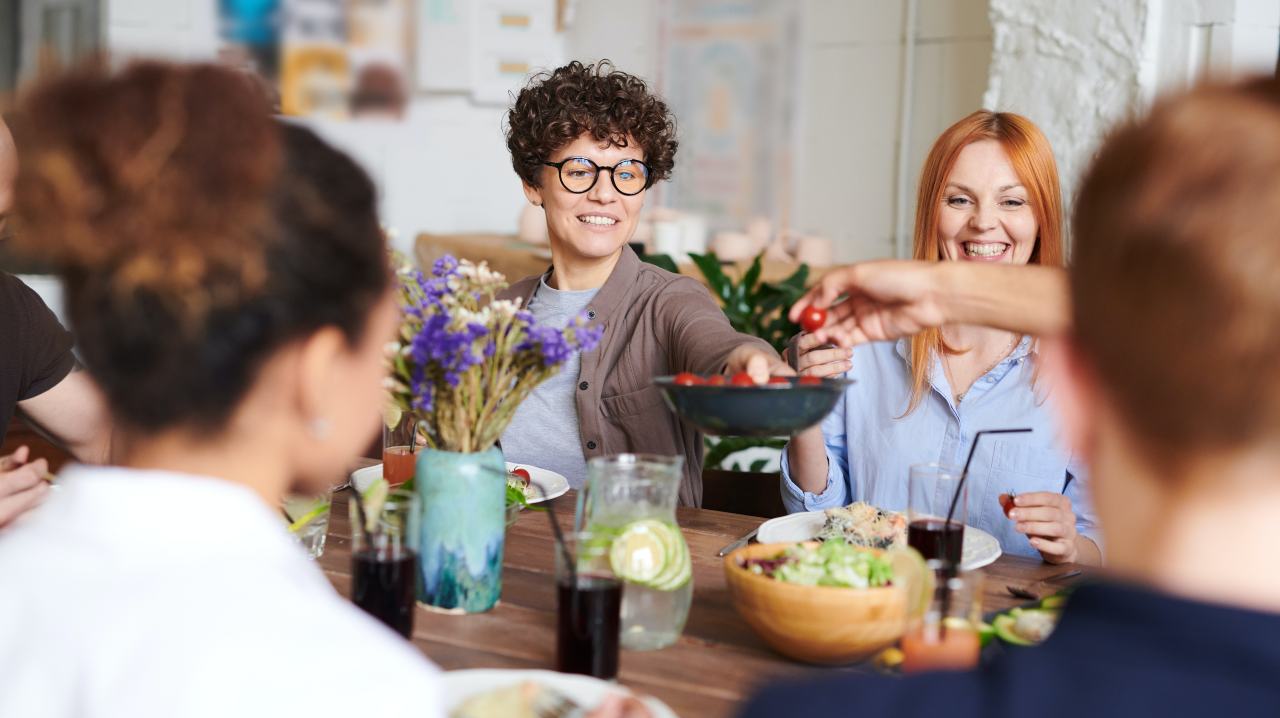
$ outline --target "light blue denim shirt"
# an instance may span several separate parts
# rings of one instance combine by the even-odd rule
[[[976,432],[985,429],[1032,427],[1033,433],[984,436],[969,469],[969,524],[994,535],[1006,553],[1037,558],[1040,554],[1003,514],[997,498],[1002,492],[1065,491],[1077,518],[1077,531],[1101,545],[1086,477],[1077,457],[1062,448],[1052,412],[1032,385],[1031,339],[1025,338],[1008,357],[975,382],[961,403],[956,405],[940,361],[935,358],[929,388],[916,410],[904,416],[912,392],[908,341],[863,344],[855,348],[848,377],[855,380],[822,425],[829,465],[827,483],[821,494],[806,492],[793,483],[785,450],[782,459],[781,497],[789,512],[828,509],[861,500],[889,510],[906,510],[908,495],[908,472],[910,465],[933,462],[962,467]]]

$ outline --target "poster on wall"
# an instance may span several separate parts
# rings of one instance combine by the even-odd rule
[[[563,53],[562,30],[572,18],[574,5],[566,0],[417,0],[417,18],[414,35],[416,87],[422,91],[466,94],[479,104],[505,105],[510,101],[511,93],[522,86],[530,73],[558,65]]]
[[[556,66],[562,54],[560,38],[556,31],[556,4],[551,0],[475,0],[471,42],[471,94],[476,103],[505,105],[510,102],[512,93],[519,90],[529,74]]]
[[[472,10],[469,0],[418,0],[416,32],[416,84],[419,89],[431,92],[470,92],[470,69]]]
[[[799,3],[788,0],[667,0],[660,21],[660,56],[664,58],[659,85],[680,121],[680,164],[665,195],[670,206],[707,215],[713,228],[741,227],[757,216],[772,217],[776,226],[788,226],[795,120],[793,113],[798,101]]]
[[[222,62],[256,73],[273,85],[278,81],[280,25],[282,8],[280,0],[218,0],[218,27],[221,44],[219,55]]]
[[[334,119],[370,117],[402,119],[409,97],[411,0],[218,0],[219,57],[222,62],[260,75],[275,96],[279,110],[288,115]]]

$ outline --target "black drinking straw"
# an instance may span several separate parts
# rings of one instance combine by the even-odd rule
[[[576,594],[578,583],[574,558],[569,552],[560,526],[550,505],[548,505],[545,512],[548,516],[549,521],[558,547],[570,573],[572,591]],[[541,495],[545,500],[546,496],[545,490],[536,484],[531,484]]]
[[[1031,433],[1033,428],[1010,428],[1008,429],[993,429],[981,430],[976,433],[968,455],[957,484],[956,489],[943,525],[941,546],[943,567],[942,606],[940,633],[945,638],[946,625],[945,620],[949,606],[950,588],[946,585],[949,580],[957,575],[959,567],[957,563],[950,561],[947,543],[949,539],[951,522],[960,496],[964,488],[970,466],[980,439],[986,434]]]

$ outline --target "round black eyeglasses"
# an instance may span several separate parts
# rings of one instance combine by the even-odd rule
[[[588,192],[594,187],[601,171],[606,170],[610,171],[611,181],[616,190],[623,195],[632,196],[644,191],[649,185],[649,167],[639,160],[624,160],[612,166],[600,166],[586,157],[571,157],[559,162],[543,162],[544,165],[557,169],[561,184],[567,191],[577,194]]]

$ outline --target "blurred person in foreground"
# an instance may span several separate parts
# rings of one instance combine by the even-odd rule
[[[399,322],[371,182],[353,162],[305,129],[276,122],[249,79],[220,67],[140,63],[115,74],[89,67],[38,86],[25,97],[15,127],[22,140],[15,206],[22,230],[13,241],[52,265],[64,279],[68,314],[89,372],[105,395],[118,438],[117,467],[72,467],[59,478],[63,488],[0,537],[0,715],[28,718],[76,716],[441,716],[436,670],[415,648],[341,598],[286,530],[277,507],[286,492],[317,493],[328,488],[370,439],[370,421],[382,404],[383,348]],[[336,671],[345,678],[338,686],[322,677]]]
[[[1056,269],[891,262],[855,266],[833,273],[801,303],[825,307],[845,291],[851,299],[837,308],[822,333],[844,345],[904,336],[951,321],[977,322],[1045,336],[1046,374],[1065,427],[1093,470],[1095,501],[1108,551],[1109,575],[1073,592],[1056,631],[1040,648],[1005,652],[980,670],[889,679],[845,676],[767,688],[744,710],[746,716],[843,714],[854,699],[860,714],[884,716],[1161,715],[1280,716],[1280,566],[1274,545],[1280,506],[1280,294],[1275,286],[1280,266],[1280,83],[1270,78],[1236,86],[1210,86],[1158,103],[1148,117],[1123,126],[1107,140],[1081,186],[1075,217],[1076,249],[1069,279]]]
[[[15,276],[0,271],[0,361],[0,444],[15,412],[50,435],[79,460],[97,464],[106,458],[110,432],[100,396],[83,372],[74,371],[76,362],[72,352],[73,340],[39,296]],[[0,455],[0,529],[41,502],[48,495],[47,462],[43,459],[32,460],[28,446],[21,446],[7,455]],[[8,216],[12,213],[13,188],[18,169],[17,151],[7,124],[0,117],[0,242],[14,231]]]

